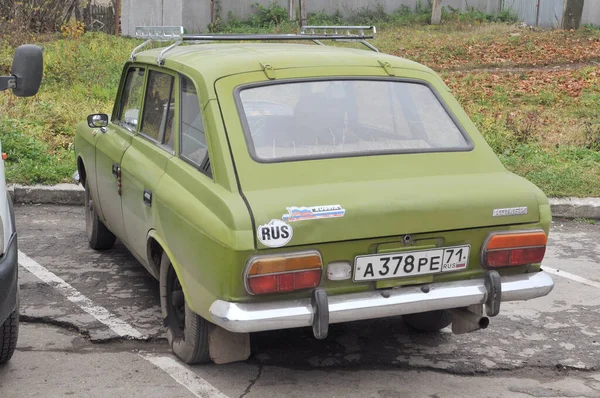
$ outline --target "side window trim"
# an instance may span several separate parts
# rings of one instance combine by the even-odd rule
[[[113,113],[111,116],[111,122],[126,130],[131,133],[136,134],[141,123],[138,123],[137,128],[134,130],[128,125],[122,122],[120,113],[122,112],[121,102],[123,97],[123,93],[125,89],[126,85],[127,78],[131,69],[137,69],[144,70],[144,83],[143,81],[144,92],[147,84],[148,74],[148,69],[146,65],[140,64],[126,64],[124,68],[124,72],[121,79],[117,100],[113,109]],[[145,102],[145,95],[142,95],[140,107],[140,114]]]
[[[142,103],[140,121],[138,130],[136,131],[136,135],[150,142],[156,146],[172,155],[175,155],[175,150],[167,145],[163,144],[166,132],[166,125],[161,124],[161,130],[159,133],[159,141],[143,132],[141,128],[144,122],[144,117],[143,117],[149,81],[149,76],[151,72],[160,73],[170,76],[173,80],[170,88],[169,101],[172,99],[178,100],[175,96],[175,86],[179,83],[177,74],[171,72],[170,70],[147,67],[144,84],[144,93]],[[174,122],[174,129],[176,129],[178,123]],[[176,110],[179,104],[175,103],[175,108]],[[164,110],[168,113],[168,109]]]
[[[209,150],[208,140],[206,140],[206,127],[201,104],[201,100],[194,80],[182,74],[179,74],[179,122],[180,120],[178,131],[178,152],[180,159],[189,164],[206,176],[213,179]],[[183,111],[183,89],[184,79],[194,85],[198,99],[198,110],[203,126],[207,152],[202,161],[199,163],[191,159],[183,154],[183,119],[182,115]]]

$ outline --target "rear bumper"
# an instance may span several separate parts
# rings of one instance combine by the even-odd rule
[[[325,308],[318,310],[314,299],[305,299],[260,303],[235,303],[217,300],[211,306],[209,310],[215,323],[227,330],[240,333],[314,326],[316,313],[324,310],[328,312],[328,323],[336,323],[386,317],[444,309],[467,307],[471,305],[485,304],[489,295],[483,278],[463,281],[436,283],[427,285],[428,289],[418,286],[414,286],[327,297]],[[501,277],[501,302],[527,300],[547,295],[554,288],[554,283],[549,274],[542,272]]]

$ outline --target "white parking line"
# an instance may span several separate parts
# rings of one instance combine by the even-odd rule
[[[142,339],[146,337],[139,331],[113,314],[104,307],[96,305],[89,299],[65,281],[20,251],[18,251],[19,264],[42,281],[55,288],[70,301],[108,327],[120,337]],[[160,356],[143,352],[138,355],[159,368],[197,397],[206,398],[228,398],[226,396],[201,377],[173,358],[168,356]]]
[[[120,319],[103,307],[95,305],[91,300],[82,294],[65,281],[36,262],[20,251],[18,263],[41,280],[56,289],[70,301],[107,326],[121,337],[143,339],[144,335],[130,325]]]
[[[565,271],[560,270],[545,266],[541,266],[543,270],[551,274],[566,278],[587,285],[598,288],[600,288],[600,282],[593,281]]]
[[[226,396],[203,379],[173,358],[164,356],[159,356],[148,353],[140,353],[141,356],[170,375],[174,379],[181,384],[185,386],[198,397],[213,398],[227,398]]]

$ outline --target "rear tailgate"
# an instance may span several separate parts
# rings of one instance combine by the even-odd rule
[[[459,230],[490,226],[539,222],[539,206],[528,182],[512,174],[501,172],[497,173],[431,177],[398,178],[390,180],[358,181],[343,183],[334,183],[244,192],[251,208],[258,229],[256,243],[258,248],[270,247],[271,242],[260,234],[266,232],[259,226],[266,225],[273,219],[288,223],[292,235],[286,246],[298,246],[328,242],[354,240],[438,231]]]

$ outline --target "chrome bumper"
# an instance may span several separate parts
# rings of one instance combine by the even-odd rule
[[[484,278],[463,281],[436,283],[419,286],[409,286],[400,288],[331,296],[326,299],[329,316],[329,323],[336,323],[386,317],[444,309],[467,307],[471,305],[484,304],[489,300]],[[227,330],[240,333],[312,326],[316,311],[314,300],[304,299],[259,303],[233,303],[220,300],[216,300],[209,309],[213,322]],[[501,302],[527,300],[547,295],[554,288],[554,283],[549,274],[542,272],[501,277]]]

